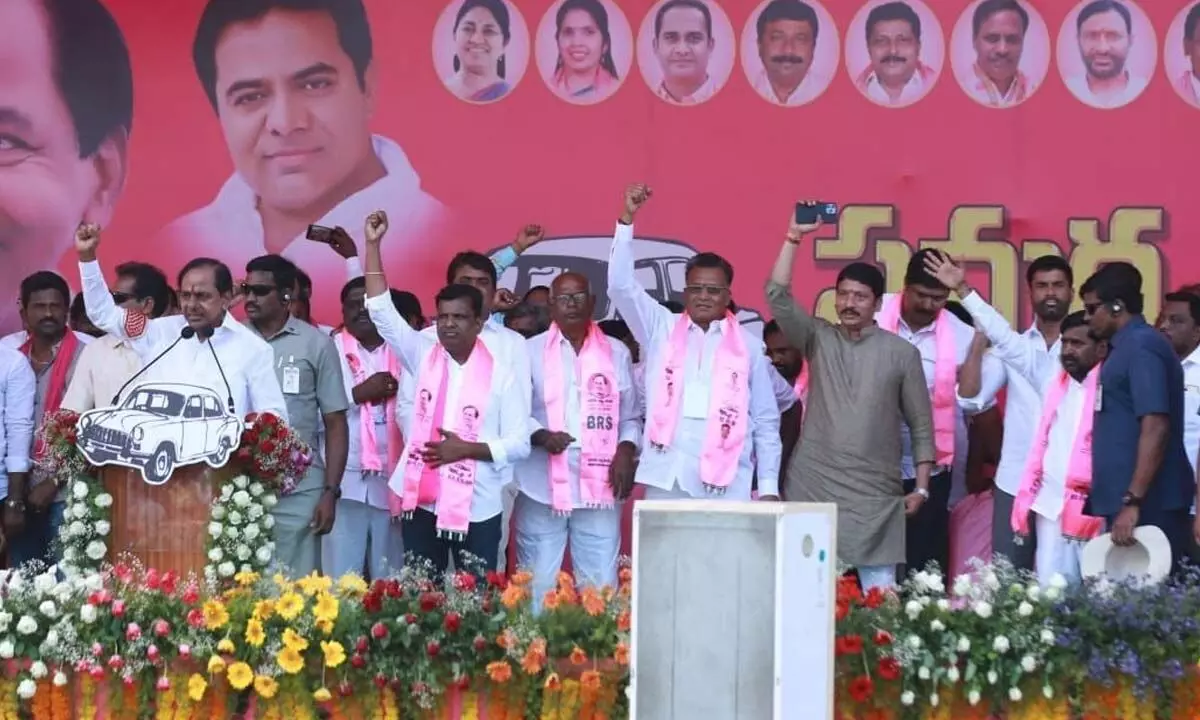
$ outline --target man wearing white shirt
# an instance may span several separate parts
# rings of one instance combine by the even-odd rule
[[[1149,78],[1135,74],[1126,66],[1129,54],[1136,39],[1133,32],[1131,11],[1121,0],[1094,0],[1082,8],[1076,16],[1077,40],[1085,73],[1066,78],[1066,85],[1076,97],[1094,107],[1108,109],[1124,106],[1138,97],[1148,85]]]
[[[765,99],[777,105],[794,106],[810,102],[822,89],[811,73],[820,26],[818,16],[811,6],[801,0],[773,0],[763,8],[756,21],[758,55],[764,67],[754,83],[754,89]]]
[[[632,486],[639,433],[638,409],[628,350],[623,344],[604,335],[592,321],[595,301],[585,276],[569,272],[558,276],[552,284],[550,305],[551,329],[528,340],[532,374],[531,455],[514,468],[520,491],[515,508],[518,565],[533,572],[533,602],[538,609],[546,592],[554,588],[569,536],[573,569],[581,586],[616,587],[620,539],[620,502],[627,498]]]
[[[139,379],[141,384],[154,380],[181,382],[206,387],[221,396],[231,395],[235,413],[243,417],[252,412],[270,412],[287,421],[288,413],[281,389],[273,371],[275,360],[271,346],[234,319],[229,310],[234,303],[233,278],[227,266],[210,258],[195,258],[180,271],[178,282],[182,314],[151,319],[139,311],[117,307],[95,255],[100,241],[100,228],[93,224],[82,224],[77,232],[75,241],[84,296],[89,316],[99,328],[112,335],[127,339],[146,365],[179,339],[184,327],[190,327],[196,334],[193,340],[183,340]]]
[[[855,84],[864,95],[880,105],[901,107],[914,103],[930,91],[937,78],[937,72],[921,60],[922,35],[921,18],[912,7],[905,2],[897,0],[874,6],[869,13],[865,25],[867,49],[871,62],[855,80]]]
[[[646,499],[679,498],[721,498],[747,501],[751,496],[752,477],[757,473],[759,492],[763,500],[778,500],[780,459],[779,412],[761,339],[740,327],[729,310],[732,269],[728,262],[713,253],[700,253],[689,261],[686,273],[685,314],[676,315],[658,303],[637,283],[632,250],[634,216],[650,197],[651,189],[642,184],[628,187],[616,229],[608,267],[608,294],[639,344],[647,362],[646,383],[647,433],[636,476],[638,483],[647,486]],[[736,463],[729,477],[714,478],[711,463],[702,464],[702,458]],[[671,442],[655,442],[656,410],[662,427],[675,423]],[[730,368],[729,352],[745,350],[746,375]],[[726,440],[741,438],[740,452]],[[726,368],[725,377],[717,379],[718,365]],[[715,433],[709,422],[721,422]],[[674,416],[667,416],[662,409],[670,409]]]
[[[217,115],[235,171],[211,203],[166,227],[164,245],[218,258],[239,266],[261,254],[280,254],[315,273],[316,306],[333,306],[344,280],[339,269],[328,264],[320,243],[305,239],[308,224],[355,226],[374,208],[385,206],[399,227],[390,240],[397,246],[429,241],[444,219],[444,207],[422,189],[420,179],[402,148],[392,140],[369,132],[378,84],[370,27],[362,0],[208,0],[194,38],[193,57],[199,80]],[[395,252],[393,257],[403,261],[407,253]]]
[[[976,334],[975,330],[944,308],[951,291],[925,269],[925,257],[940,255],[937,251],[926,249],[914,254],[907,267],[902,294],[884,294],[877,320],[881,328],[895,333],[915,346],[920,354],[924,373],[933,406],[937,461],[930,486],[930,499],[910,520],[907,538],[907,565],[910,570],[923,570],[929,561],[937,561],[942,569],[947,569],[949,560],[949,508],[966,495],[966,465],[969,445],[965,416],[984,412],[992,403],[981,398],[993,398],[1004,380],[1003,366],[995,357],[985,356],[981,360],[980,387],[968,389],[957,387],[958,374],[970,357]],[[910,432],[906,424],[902,429],[903,453],[901,470],[906,492],[911,492],[916,482],[916,469],[912,456]],[[947,369],[942,362],[954,364]]]
[[[410,379],[406,384],[406,407],[401,409],[406,445],[389,487],[401,497],[407,518],[403,524],[405,550],[432,563],[437,571],[445,571],[452,551],[457,569],[490,569],[497,567],[503,510],[502,489],[512,478],[512,464],[529,456],[530,386],[528,356],[522,346],[517,353],[504,333],[523,339],[507,330],[485,331],[486,295],[467,283],[449,285],[438,294],[434,334],[414,331],[393,306],[382,267],[380,244],[389,226],[385,212],[374,212],[367,218],[365,271],[367,308],[379,333],[397,355]],[[471,268],[494,277],[495,268],[483,257],[484,268]],[[460,506],[464,486],[469,485],[468,509]],[[432,481],[432,497],[423,483],[429,477]],[[481,559],[483,568],[476,568],[470,557]],[[429,374],[442,367],[441,379]]]
[[[1200,452],[1200,296],[1188,292],[1180,291],[1166,295],[1158,323],[1158,328],[1168,339],[1181,361],[1184,375],[1184,446],[1193,471],[1197,473],[1198,459]],[[1191,554],[1194,563],[1200,557],[1200,541],[1193,539]],[[1195,516],[1195,503],[1191,512]]]
[[[36,379],[30,364],[23,354],[11,348],[0,347],[0,434],[0,454],[3,458],[3,464],[0,468],[0,496],[4,497],[3,521],[2,525],[5,538],[12,539],[23,531],[25,523],[25,503],[23,497],[11,496],[9,490],[10,486],[26,488],[31,465],[30,452],[32,448],[34,425],[34,400],[36,388]]]
[[[709,72],[709,65],[714,46],[712,13],[704,0],[666,0],[655,14],[653,48],[661,67],[662,80],[655,93],[663,100],[673,104],[688,105],[703,103],[712,97],[719,89]]]

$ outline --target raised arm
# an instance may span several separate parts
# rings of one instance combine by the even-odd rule
[[[406,371],[413,374],[418,372],[425,341],[419,332],[413,329],[399,313],[392,302],[382,262],[380,244],[388,228],[388,220],[385,211],[375,211],[367,217],[365,225],[366,244],[365,267],[366,308],[380,335],[397,354]]]
[[[625,192],[622,212],[617,223],[608,266],[608,289],[609,297],[634,336],[645,352],[652,339],[666,336],[670,331],[673,320],[673,314],[652,298],[636,280],[632,246],[634,217],[653,192],[646,185],[630,185]]]
[[[353,239],[344,228],[338,226],[333,228],[327,240],[328,243],[337,254],[342,257],[344,261],[347,281],[362,277],[364,273],[357,246]]]
[[[793,219],[766,286],[766,295],[772,316],[777,321],[784,336],[792,346],[800,350],[805,357],[809,357],[817,336],[817,320],[796,303],[791,291],[791,284],[796,252],[804,236],[819,228],[821,224],[799,225]]]
[[[139,354],[146,351],[157,339],[155,331],[156,324],[140,311],[123,309],[117,306],[107,285],[96,254],[100,239],[100,228],[97,224],[85,223],[77,227],[75,240],[85,307],[89,318],[96,327],[111,335],[130,342]]]
[[[519,256],[531,247],[544,239],[544,230],[540,225],[530,224],[521,229],[517,236],[511,243],[496,251],[489,257],[499,278],[505,271],[515,263]]]

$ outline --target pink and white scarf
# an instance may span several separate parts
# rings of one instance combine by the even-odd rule
[[[954,338],[954,332],[948,313],[943,310],[934,321],[936,355],[932,402],[935,455],[936,464],[947,467],[953,463],[954,456],[957,404],[957,350]],[[898,333],[901,303],[901,295],[893,295],[884,301],[880,312],[876,317],[877,325],[894,334]]]
[[[701,479],[708,493],[723,494],[734,480],[748,432],[749,386],[750,360],[739,324],[732,314],[728,313],[721,324],[722,338],[714,356],[711,378],[700,380],[711,387],[704,444],[701,454]],[[672,445],[681,411],[690,318],[683,313],[671,332],[663,374],[658,378],[657,407],[652,409],[647,434],[650,445],[661,452]]]
[[[587,508],[613,508],[616,500],[608,481],[608,475],[619,435],[620,398],[610,339],[592,323],[576,361],[581,418],[580,499]],[[551,325],[547,334],[543,359],[544,375],[543,389],[548,428],[551,432],[567,432],[565,383],[561,345],[562,335],[556,323]],[[573,508],[569,479],[568,458],[566,452],[549,455],[550,487],[553,512],[558,515],[569,516]]]
[[[477,464],[476,460],[464,460],[437,468],[427,467],[421,456],[425,443],[442,440],[439,428],[448,427],[466,442],[478,442],[491,392],[494,359],[478,338],[468,360],[463,367],[463,378],[456,407],[452,408],[447,420],[446,396],[449,378],[448,356],[441,344],[435,346],[423,363],[418,378],[413,410],[413,421],[409,451],[405,465],[401,490],[401,510],[407,519],[418,505],[436,503],[438,536],[455,541],[465,540],[469,525]]]
[[[1099,380],[1100,364],[1090,371],[1083,384],[1085,394],[1078,426],[1071,449],[1068,464],[1063,508],[1060,515],[1060,526],[1063,536],[1071,540],[1086,541],[1098,536],[1103,528],[1103,519],[1085,515],[1083,509],[1090,491],[1092,476],[1092,436],[1095,401]],[[1049,443],[1049,433],[1071,381],[1070,376],[1064,371],[1060,371],[1048,389],[1037,431],[1025,467],[1011,514],[1011,527],[1017,535],[1026,536],[1030,534],[1029,520],[1033,505],[1043,485],[1044,462]]]
[[[809,371],[809,361],[805,360],[800,373],[795,382],[793,388],[796,397],[801,403],[801,414],[802,419],[807,410],[807,402],[809,387],[810,372]]]
[[[367,408],[362,408],[359,413],[360,466],[363,471],[381,474],[392,472],[398,464],[403,448],[403,439],[396,418],[396,396],[392,395],[384,404],[384,412],[386,421],[388,457],[386,470],[381,465],[373,413]],[[369,377],[364,347],[345,329],[334,333],[333,337],[340,353],[345,359],[354,385],[363,384]],[[383,358],[387,371],[399,381],[401,371],[396,355],[386,343],[382,346]],[[397,505],[399,498],[395,493],[389,493],[389,507],[399,513]]]

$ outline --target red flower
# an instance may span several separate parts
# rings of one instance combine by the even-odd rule
[[[382,597],[373,591],[365,595],[362,602],[365,610],[369,613],[379,613],[382,609]]]
[[[260,446],[260,450],[262,454],[269,455],[275,451],[276,447],[275,443],[269,440],[264,440]]]
[[[199,601],[199,591],[197,585],[193,583],[189,584],[182,597],[185,604],[189,605],[193,605]]]
[[[418,623],[418,618],[415,614],[409,613],[405,615],[405,620],[406,624],[411,625]]]
[[[889,645],[893,642],[893,637],[885,631],[881,630],[877,630],[874,639],[874,644],[881,647]]]
[[[863,642],[861,636],[857,635],[848,635],[838,637],[835,642],[835,650],[837,655],[853,655],[860,654],[863,650]]]
[[[843,577],[838,580],[837,597],[840,601],[844,601],[852,605],[858,602],[862,601],[863,597],[857,580],[852,577]]]
[[[388,629],[386,625],[381,622],[376,622],[371,628],[371,636],[378,641],[388,636]]]
[[[152,629],[155,635],[160,637],[164,637],[168,635],[170,631],[170,624],[166,621],[162,619],[156,619],[152,625]]]
[[[486,649],[488,643],[486,639],[481,635],[477,635],[473,642],[473,646],[476,651],[481,652]]]
[[[873,609],[879,608],[886,600],[886,593],[881,588],[873,587],[868,592],[865,597],[865,604],[868,608]]]
[[[361,653],[366,653],[368,650],[368,638],[364,636],[360,636],[356,642],[355,648],[356,652]]]
[[[364,656],[360,654],[356,653],[351,657],[350,664],[355,669],[362,669],[366,664],[366,660]]]
[[[280,422],[279,418],[272,413],[263,413],[259,419],[262,425],[267,428],[272,428],[278,426]]]
[[[204,618],[202,610],[198,608],[192,608],[187,615],[187,624],[193,627],[202,627],[204,624]]]
[[[384,689],[388,685],[388,681],[387,677],[382,674],[376,674],[373,679],[373,682],[376,687],[380,689]]]
[[[503,574],[495,571],[488,571],[486,574],[486,578],[487,584],[491,587],[503,590],[507,585],[507,579]]]
[[[154,591],[159,589],[161,580],[160,576],[157,570],[151,568],[146,573],[144,579],[144,583],[147,589]]]
[[[435,641],[431,641],[427,643],[426,650],[428,656],[432,658],[437,657],[440,652],[440,645]]]
[[[343,681],[338,687],[339,694],[343,697],[350,697],[353,693],[353,685],[347,681]]]
[[[455,633],[460,627],[461,623],[461,616],[455,612],[449,612],[445,617],[444,622],[444,626],[448,633]]]
[[[454,584],[456,589],[460,591],[468,592],[476,590],[477,585],[477,578],[472,574],[464,572],[459,572],[455,575]]]
[[[836,604],[836,612],[835,617],[838,622],[842,621],[849,615],[849,605],[845,602],[839,599]]]
[[[118,563],[114,568],[114,574],[121,583],[128,584],[133,579],[132,571],[125,563]]]
[[[176,573],[169,571],[164,573],[161,579],[161,588],[164,593],[169,594],[173,594],[176,592],[178,579]]]
[[[900,667],[898,662],[892,657],[885,657],[880,659],[878,667],[879,675],[883,680],[894,681],[900,677]]]
[[[858,703],[863,703],[867,701],[872,697],[874,690],[872,681],[866,676],[857,676],[851,683],[849,687],[850,696]]]
[[[123,617],[125,610],[125,605],[124,601],[119,599],[112,602],[111,612],[114,617]]]
[[[388,598],[397,599],[403,597],[403,592],[402,587],[399,581],[395,579],[387,581],[385,588],[385,592]]]
[[[430,612],[440,607],[444,599],[443,593],[435,592],[423,592],[420,597],[420,607],[423,612]]]

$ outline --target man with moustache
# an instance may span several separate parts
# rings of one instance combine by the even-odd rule
[[[11,0],[0,4],[0,24],[7,36],[0,52],[0,99],[0,133],[4,138],[0,152],[0,287],[15,289],[23,278],[36,270],[56,266],[63,252],[71,246],[74,229],[81,222],[108,223],[125,184],[128,140],[132,125],[133,83],[129,52],[119,26],[100,0]],[[16,302],[0,303],[0,333],[21,330]]]
[[[567,271],[552,282],[550,310],[552,323],[548,330],[528,340],[533,387],[530,456],[516,465],[515,474],[520,490],[515,507],[518,566],[531,569],[534,607],[540,610],[545,593],[554,588],[569,539],[573,571],[581,586],[616,587],[620,536],[621,503],[631,492],[640,430],[630,353],[623,343],[607,337],[592,320],[596,302],[585,276]]]
[[[856,79],[856,85],[863,94],[879,104],[895,106],[908,105],[924,96],[932,87],[936,77],[934,70],[921,62],[921,19],[908,3],[898,0],[876,6],[869,12],[865,25],[866,41],[870,63]]]
[[[293,492],[281,498],[271,511],[276,520],[275,537],[277,561],[292,577],[302,577],[320,569],[320,538],[332,531],[348,453],[347,402],[338,351],[328,334],[290,314],[291,294],[297,285],[297,267],[279,255],[268,255],[252,259],[246,266],[246,279],[242,287],[248,328],[270,346],[274,354],[273,369],[284,396],[292,429],[314,451],[312,464]],[[314,452],[323,446],[324,453]]]
[[[180,250],[220,257],[239,266],[262,254],[277,253],[315,273],[316,307],[336,306],[337,293],[347,279],[346,269],[329,264],[322,243],[306,239],[308,225],[355,227],[368,212],[385,206],[401,230],[390,237],[397,246],[430,240],[444,221],[445,209],[421,187],[420,179],[402,148],[392,140],[370,132],[378,85],[371,32],[362,0],[208,0],[200,19],[192,48],[197,77],[219,121],[235,171],[209,205],[179,219],[163,230],[163,247],[175,257]]]
[[[785,339],[802,354],[811,370],[807,417],[799,447],[788,465],[786,492],[788,501],[837,503],[838,509],[838,559],[856,567],[863,589],[895,587],[897,565],[905,562],[906,522],[929,500],[934,454],[932,415],[920,355],[910,343],[875,326],[874,319],[883,294],[884,279],[877,267],[854,262],[838,272],[835,303],[839,320],[836,325],[810,315],[794,301],[790,288],[796,252],[803,237],[816,231],[821,224],[801,225],[792,222],[766,288],[767,301]],[[906,492],[901,480],[901,427],[909,427],[916,477],[914,488]]]
[[[1184,20],[1183,43],[1183,51],[1189,62],[1189,68],[1175,80],[1175,88],[1185,100],[1194,106],[1200,107],[1200,1],[1190,8]]]
[[[985,105],[998,108],[1015,106],[1025,101],[1036,89],[1029,77],[1019,69],[1029,22],[1029,13],[1018,0],[983,0],[975,9],[972,18],[972,40],[977,59],[972,67],[974,82],[965,89],[978,101]]]
[[[1078,45],[1085,72],[1065,79],[1067,86],[1076,97],[1093,107],[1109,109],[1129,104],[1141,94],[1148,84],[1149,78],[1133,74],[1125,65],[1135,39],[1132,29],[1132,16],[1128,7],[1119,0],[1094,0],[1081,9],[1076,20]]]
[[[820,28],[818,18],[813,8],[801,0],[772,0],[757,17],[756,24],[758,54],[764,68],[754,82],[754,88],[763,98],[773,103],[785,106],[801,105],[812,100],[821,90],[808,81]]]
[[[663,79],[656,92],[660,98],[672,104],[691,105],[702,103],[711,98],[719,89],[709,73],[709,63],[714,47],[711,11],[704,0],[667,0],[655,14],[653,48],[661,66]]]

